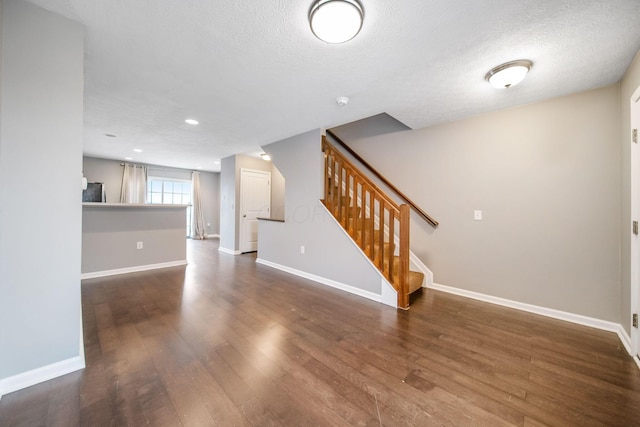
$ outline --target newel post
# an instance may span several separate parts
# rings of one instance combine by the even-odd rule
[[[399,286],[397,298],[398,303],[398,308],[405,309],[405,310],[409,308],[409,286],[408,282],[409,278],[409,250],[410,246],[409,241],[410,208],[408,204],[403,204],[399,206],[400,215],[399,222],[399,269],[398,273],[399,279]]]

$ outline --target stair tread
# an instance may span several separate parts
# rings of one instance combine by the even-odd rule
[[[422,285],[424,278],[424,274],[420,272],[413,271],[409,271],[409,291],[408,293],[410,294],[416,291],[422,287]]]

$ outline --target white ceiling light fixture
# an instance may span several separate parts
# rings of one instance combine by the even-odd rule
[[[518,60],[505,63],[493,68],[486,74],[485,78],[493,87],[500,89],[507,89],[516,85],[522,81],[533,65],[532,61],[526,60]]]
[[[337,104],[341,107],[343,107],[347,105],[349,101],[349,98],[344,96],[341,96],[336,99]]]
[[[194,125],[198,125],[199,123],[199,121],[194,119],[192,119],[188,118],[190,119],[185,119],[185,121],[187,124]]]
[[[261,155],[262,159],[266,161],[270,161],[271,159],[270,155],[266,153],[262,153]]]
[[[353,39],[359,32],[362,27],[364,15],[363,9],[358,0],[316,0],[312,6],[309,15],[310,26],[313,33],[319,39],[328,43],[342,43]]]

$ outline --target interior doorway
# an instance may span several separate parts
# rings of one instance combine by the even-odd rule
[[[638,87],[630,99],[630,125],[631,155],[631,207],[632,221],[634,221],[634,233],[632,233],[631,252],[631,288],[630,299],[632,316],[639,314],[640,304],[640,238],[636,221],[640,221],[640,137],[639,133],[640,125],[640,87]],[[639,329],[631,324],[631,347],[635,357],[640,357],[640,336]]]
[[[271,172],[241,169],[240,186],[240,228],[239,232],[240,238],[240,252],[244,253],[249,252],[257,251],[258,245],[258,218],[270,218],[271,190]]]

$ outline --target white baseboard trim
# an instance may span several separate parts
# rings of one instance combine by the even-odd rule
[[[213,239],[218,238],[219,240],[220,236],[219,234],[208,234],[207,233],[206,238],[215,238]]]
[[[259,258],[257,258],[256,263],[280,270],[293,275],[314,281],[315,282],[353,294],[360,296],[379,303],[384,303],[381,295],[370,292],[326,278],[309,273],[286,266]]]
[[[54,378],[85,368],[84,356],[80,355],[71,358],[19,374],[0,380],[0,400],[3,395],[11,393]]]
[[[423,282],[423,287],[430,287],[433,283],[433,274],[431,270],[416,256],[414,252],[410,251],[409,253],[410,257],[410,261],[418,270],[424,274],[425,278]]]
[[[232,255],[239,255],[242,253],[239,251],[237,251],[221,247],[220,248],[219,246],[218,251],[221,252]]]
[[[621,324],[618,324],[619,331],[616,331],[618,336],[619,336],[620,340],[628,353],[633,356],[634,354],[632,350],[632,346],[631,343],[632,341],[630,337],[624,328]],[[637,358],[633,357],[636,361],[637,364],[638,362]],[[640,368],[640,363],[639,366]]]
[[[633,355],[631,348],[631,339],[624,329],[621,324],[563,311],[519,302],[453,287],[434,283],[429,288],[473,299],[520,310],[581,325],[616,333],[625,348],[630,355]]]
[[[81,279],[89,279],[131,273],[151,270],[163,268],[187,265],[188,264],[187,260],[178,260],[180,261],[175,261],[153,264],[129,267],[117,269],[94,272],[86,273],[81,274]]]

